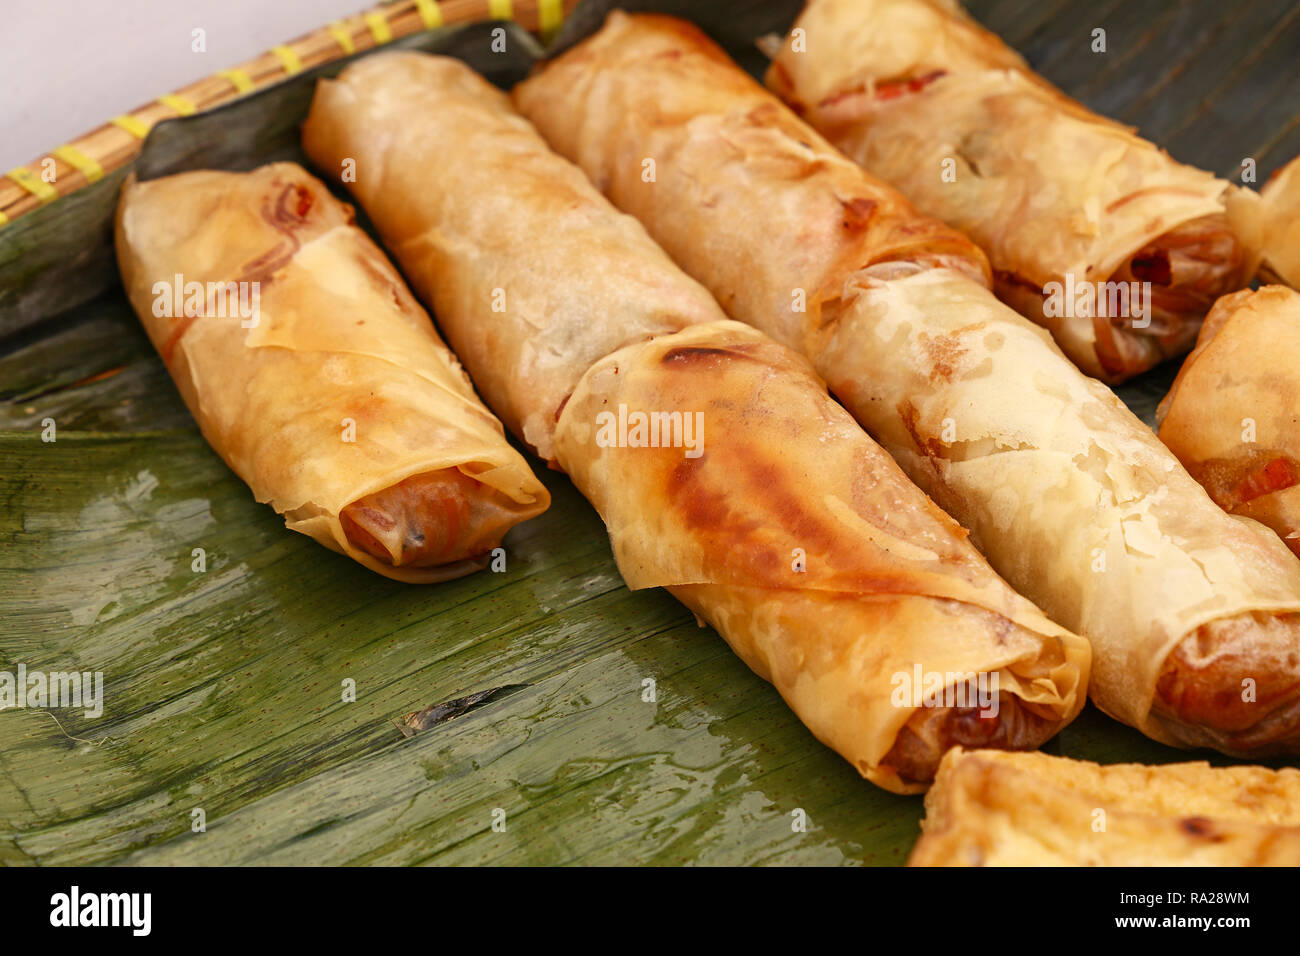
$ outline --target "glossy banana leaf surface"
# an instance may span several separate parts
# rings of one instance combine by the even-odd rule
[[[804,729],[774,692],[667,593],[624,588],[599,519],[562,474],[544,472],[554,506],[508,535],[506,567],[432,587],[394,584],[288,530],[207,447],[121,293],[116,277],[109,224],[124,170],[0,229],[0,670],[102,673],[102,709],[26,706],[0,710],[0,863],[11,864],[770,864],[901,864],[917,836],[922,801],[878,791]],[[1233,177],[1251,156],[1264,176],[1300,150],[1297,83],[1300,14],[1287,4],[991,1],[971,9],[1072,95],[1141,129],[1180,158]],[[144,178],[197,167],[247,169],[275,159],[303,160],[296,138],[316,77],[340,70],[334,63],[211,113],[158,126],[133,168]],[[762,67],[753,40],[790,24],[797,2],[626,3],[695,17],[752,70]],[[523,77],[541,49],[511,26],[506,53],[491,52],[490,26],[424,33],[400,44],[461,56],[503,86]],[[1103,762],[1186,759],[1089,709],[1047,749]],[[1163,367],[1121,393],[1148,422],[1174,371]],[[584,3],[555,42],[563,46],[592,30],[611,3]],[[1109,54],[1089,52],[1092,29],[1107,29]]]

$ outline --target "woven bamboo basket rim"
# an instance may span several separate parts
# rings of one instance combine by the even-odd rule
[[[218,71],[110,120],[77,138],[0,176],[0,228],[47,203],[72,193],[130,162],[139,154],[148,131],[161,120],[203,112],[265,88],[299,72],[392,42],[400,37],[445,26],[495,20],[510,20],[547,41],[554,35],[579,0],[388,0],[354,15],[330,23],[234,67]]]

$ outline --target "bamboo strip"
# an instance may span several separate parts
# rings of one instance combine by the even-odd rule
[[[549,40],[579,0],[399,0],[378,5],[276,47],[247,62],[203,78],[116,118],[0,177],[0,227],[48,202],[69,194],[131,161],[140,151],[145,134],[160,120],[207,110],[270,85],[292,74],[431,28],[495,19],[512,19],[525,29]],[[52,183],[46,171],[53,169]]]

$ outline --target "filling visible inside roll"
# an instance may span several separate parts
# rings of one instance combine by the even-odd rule
[[[957,701],[958,706],[921,708],[914,712],[900,731],[883,764],[894,769],[904,781],[925,783],[932,780],[945,753],[953,747],[1036,750],[1062,728],[1059,712],[1006,690],[997,691],[997,708],[985,710],[985,704],[976,704],[979,688],[977,679],[966,681],[964,691],[955,691],[944,699]],[[1030,686],[1038,679],[1048,679],[1065,658],[1061,648],[1045,647],[1037,660],[1017,662],[1011,669],[1015,677]],[[1020,630],[1018,626],[1008,621],[998,621],[985,612],[977,615],[991,627],[1011,632]],[[961,706],[962,701],[972,702],[970,706]]]
[[[1233,458],[1213,459],[1194,463],[1190,471],[1221,507],[1230,512],[1240,512],[1243,507],[1259,498],[1300,484],[1300,461],[1284,451],[1273,449],[1244,448],[1241,454]]]
[[[1116,382],[1127,378],[1134,361],[1151,366],[1164,357],[1191,349],[1200,329],[1202,318],[1218,298],[1238,288],[1246,254],[1224,215],[1210,215],[1193,220],[1167,231],[1128,257],[1106,281],[1117,289],[1145,283],[1138,306],[1128,306],[1128,292],[1119,301],[1126,304],[1113,315],[1099,305],[1092,321],[1097,357],[1105,379]],[[998,297],[1031,318],[1044,314],[1045,296],[1041,284],[1011,271],[996,271]]]
[[[1231,231],[1226,215],[1210,215],[1187,222],[1165,233],[1130,257],[1112,276],[1112,281],[1151,282],[1151,325],[1145,330],[1149,335],[1162,336],[1184,332],[1188,322],[1202,317],[1217,298],[1239,285],[1237,280],[1244,256],[1239,242]],[[1131,318],[1113,319],[1121,325],[1131,325]]]
[[[1119,330],[1160,342],[1162,355],[1185,351],[1195,342],[1201,320],[1216,299],[1238,287],[1244,254],[1224,215],[1211,215],[1189,221],[1163,234],[1128,258],[1110,277],[1110,283],[1150,283],[1149,300],[1141,311],[1145,325],[1135,325],[1137,310],[1129,309],[1125,316],[1096,315],[1093,321],[1098,359],[1106,373],[1120,376],[1131,362],[1130,349],[1116,339]]]
[[[1003,300],[1052,333],[1061,349],[1086,372],[1116,384],[1190,348],[1199,322],[1218,296],[1247,284],[1253,271],[1260,229],[1256,195],[1174,159],[1122,124],[1094,113],[1052,86],[997,36],[983,29],[953,4],[928,0],[809,0],[794,27],[801,42],[776,42],[766,80],[769,87],[845,154],[907,195],[920,210],[968,233],[989,255]],[[1103,312],[1082,300],[1065,309],[1049,285],[1101,287],[1133,282],[1150,282],[1143,309]],[[944,163],[942,176],[929,173],[935,161]],[[1110,286],[1105,295],[1127,295],[1127,290]],[[805,41],[819,55],[799,55]]]
[[[1292,751],[1300,737],[1300,629],[1300,614],[1253,612],[1210,621],[1185,638],[1167,658],[1158,679],[1152,714],[1182,743],[1195,746],[1212,746],[1225,752],[1256,757]]]
[[[953,747],[1035,750],[1061,729],[1059,716],[1044,716],[1035,711],[1032,705],[1009,693],[1003,692],[998,695],[997,715],[982,717],[980,706],[918,709],[901,730],[883,764],[894,769],[906,783],[927,783],[933,780],[944,754]],[[971,687],[970,697],[976,692]]]
[[[519,520],[519,506],[506,496],[463,473],[459,468],[449,468],[412,477],[351,503],[340,513],[340,521],[349,541],[378,560],[395,567],[431,567],[479,558],[498,546],[505,533]]]

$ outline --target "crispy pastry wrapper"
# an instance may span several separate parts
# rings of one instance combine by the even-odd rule
[[[705,281],[725,310],[736,316],[764,315],[760,328],[787,344],[808,352],[834,314],[847,278],[870,265],[887,270],[892,262],[946,264],[987,286],[991,280],[986,258],[970,238],[920,213],[896,190],[867,176],[742,71],[693,25],[670,17],[613,12],[602,30],[514,88],[514,102],[560,153],[576,162],[619,208],[631,213],[687,272]],[[771,244],[757,262],[736,236]],[[776,274],[767,267],[778,258],[782,264]]]
[[[923,833],[908,861],[909,866],[1291,866],[1300,865],[1300,771],[1289,768],[1276,771],[1254,766],[1215,768],[1203,762],[1149,766],[1137,764],[1102,765],[1044,754],[954,749],[947,753],[927,797]]]
[[[383,253],[352,223],[351,208],[335,200],[320,182],[295,165],[281,162],[245,174],[199,171],[124,186],[117,215],[117,256],[129,298],[208,442],[262,501],[283,515],[288,526],[388,577],[409,582],[432,582],[462,575],[483,566],[507,528],[546,509],[550,495],[505,438],[500,424],[475,396],[467,377]],[[261,290],[256,309],[235,309],[207,296],[208,284],[243,283],[247,302],[253,304],[252,282]],[[200,283],[206,298],[187,314],[173,290]]]
[[[1230,512],[1257,519],[1274,530],[1296,554],[1300,556],[1300,422],[1295,413],[1300,404],[1300,293],[1283,286],[1265,286],[1257,291],[1243,290],[1220,299],[1203,325],[1195,351],[1186,360],[1158,412],[1161,438],[1219,505]]]
[[[635,220],[612,211],[577,168],[556,159],[529,124],[510,108],[507,97],[456,60],[413,53],[371,55],[348,68],[337,80],[321,80],[302,134],[305,151],[321,169],[337,175],[346,159],[355,160],[356,180],[347,184],[382,232],[384,242],[436,315],[458,356],[468,365],[481,392],[507,425],[549,462],[554,460],[552,437],[560,407],[590,364],[625,344],[721,317],[715,301],[701,286],[681,275]]]
[[[639,217],[679,264],[713,291],[734,315],[807,354],[832,391],[931,497],[964,525],[995,569],[1055,620],[1091,639],[1094,651],[1092,695],[1103,710],[1163,742],[1249,753],[1300,747],[1300,564],[1265,528],[1225,514],[1112,392],[1074,367],[1042,330],[1004,305],[976,280],[978,254],[959,255],[948,230],[915,213],[781,108],[695,28],[679,21],[614,13],[601,31],[516,88],[516,101],[561,153],[574,158],[621,206]],[[655,183],[642,182],[640,156],[657,158]],[[1247,677],[1258,695],[1242,700]],[[921,237],[912,247],[896,242],[899,236]]]
[[[923,715],[911,699],[901,704],[894,693],[915,671],[992,676],[1005,702],[1038,719],[1037,739],[1013,741],[1012,746],[1035,745],[1079,712],[1090,659],[1086,642],[1052,623],[1004,584],[969,545],[958,526],[916,490],[899,468],[830,397],[806,360],[751,327],[723,320],[615,351],[588,372],[562,412],[556,439],[559,461],[602,515],[609,529],[616,560],[630,588],[666,587],[715,627],[754,671],[772,683],[815,735],[851,761],[865,777],[890,790],[916,793],[925,781],[904,778],[890,756],[905,725]],[[692,458],[676,447],[623,447],[601,440],[611,409],[679,410],[698,419],[701,455]]]
[[[1086,642],[1052,623],[1004,584],[969,544],[963,531],[926,498],[832,398],[803,358],[753,329],[728,320],[711,295],[677,268],[634,219],[616,212],[577,168],[553,153],[500,93],[460,62],[416,53],[369,57],[320,87],[304,131],[307,150],[323,168],[336,168],[342,157],[357,157],[356,193],[419,292],[436,304],[438,320],[491,404],[526,438],[565,470],[606,519],[619,568],[631,588],[666,587],[712,625],[754,670],[774,683],[811,730],[880,786],[903,792],[921,791],[950,742],[984,737],[1002,746],[1035,746],[1080,711],[1090,658]],[[928,673],[996,677],[1000,717],[980,719],[971,708],[894,704],[895,673]],[[665,431],[655,447],[642,447],[634,432],[604,435],[623,412],[661,415]],[[495,290],[504,292],[505,309],[489,308]]]
[[[967,17],[959,5],[938,0],[810,0],[794,26],[804,32],[799,47],[785,41],[768,74],[768,84],[847,155],[904,192],[921,210],[970,234],[990,256],[1000,297],[1052,332],[1059,345],[1083,370],[1112,382],[1121,381],[1191,347],[1201,319],[1217,296],[1247,284],[1259,262],[1256,195],[1173,159],[1131,129],[1094,114],[1035,75],[1012,49]],[[1113,281],[1127,286],[1105,294],[1105,308],[1080,299],[1080,287]],[[1146,309],[1118,297],[1152,283]]]
[[[1272,176],[1261,191],[1263,232],[1263,260],[1260,277],[1267,282],[1280,282],[1300,290],[1300,157],[1297,157]]]
[[[1300,563],[1259,524],[1224,514],[1149,430],[1104,385],[1075,371],[1040,331],[1017,317],[985,290],[946,270],[930,270],[894,280],[863,279],[817,362],[830,385],[922,487],[965,525],[994,567],[1048,613],[1090,638],[1095,652],[1091,696],[1103,710],[1163,742],[1216,746],[1229,752],[1292,750],[1296,747],[1296,650],[1300,649]],[[1173,652],[1186,642],[1202,648],[1203,654],[1179,668]],[[1250,679],[1256,695],[1243,702],[1243,681]]]

